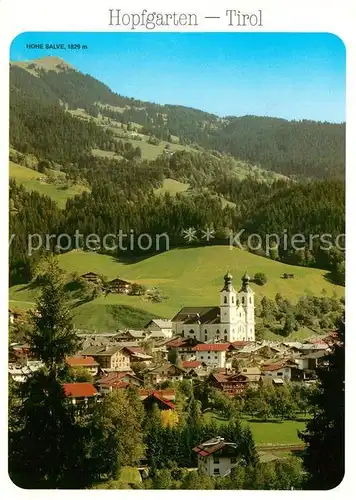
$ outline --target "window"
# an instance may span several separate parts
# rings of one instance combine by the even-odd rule
[[[232,303],[234,303],[234,297],[232,295]]]
[[[210,359],[210,356],[209,356],[206,358]]]
[[[245,298],[243,295],[242,300],[242,304],[246,303],[245,302]]]
[[[219,468],[214,468],[214,474],[216,475],[220,475],[220,471]]]
[[[214,456],[213,459],[213,463],[215,464],[219,464],[220,462],[219,461],[219,457]]]
[[[205,341],[207,341],[207,335],[205,335]]]
[[[224,333],[227,334],[227,330],[225,328]]]
[[[204,358],[203,354],[202,356],[201,354],[200,359],[203,360]]]
[[[216,332],[218,335],[220,332],[218,328]]]
[[[229,340],[228,339],[227,335],[225,335],[224,338],[225,341]]]
[[[227,304],[227,296],[224,296],[224,304]]]
[[[205,335],[206,334],[208,333],[206,328],[204,331]]]
[[[237,461],[236,457],[231,457],[230,459],[230,463],[233,464],[235,464]]]
[[[283,372],[277,372],[277,376],[283,376]]]
[[[219,356],[215,355],[215,359],[218,359],[218,357]]]
[[[194,330],[192,329],[188,331],[190,332],[188,333],[194,333]]]

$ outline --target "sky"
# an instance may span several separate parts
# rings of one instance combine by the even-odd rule
[[[51,55],[61,57],[80,71],[87,73],[108,85],[113,91],[125,96],[161,104],[177,104],[196,108],[222,116],[232,115],[237,116],[249,115],[270,116],[296,120],[307,119],[335,122],[345,121],[346,52],[343,42],[335,35],[324,33],[156,33],[137,32],[93,33],[76,32],[56,33],[22,33],[13,40],[10,50],[10,61],[22,61]],[[59,44],[80,44],[88,47],[79,50],[33,49],[25,48],[28,43]]]

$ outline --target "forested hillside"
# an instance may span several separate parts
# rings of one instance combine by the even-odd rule
[[[52,58],[57,62],[52,70],[43,70],[43,64],[29,63],[26,69],[12,64],[10,74],[12,97],[17,92],[31,96],[36,95],[41,102],[60,102],[70,109],[85,109],[93,118],[102,115],[123,124],[135,123],[141,127],[141,132],[165,140],[177,136],[182,143],[197,144],[207,149],[220,151],[241,159],[257,164],[263,168],[290,176],[309,178],[342,177],[344,172],[345,150],[345,125],[307,121],[289,121],[276,118],[251,116],[219,118],[215,115],[191,108],[174,105],[160,105],[144,102],[121,96],[113,92],[105,85],[89,75],[85,75],[73,69],[57,58]]]
[[[320,235],[328,232],[334,248],[336,237],[344,232],[345,194],[342,178],[344,171],[344,125],[305,121],[296,122],[264,117],[220,117],[182,106],[160,105],[138,101],[115,94],[104,84],[75,70],[57,58],[46,58],[39,61],[10,65],[10,128],[11,160],[24,167],[43,173],[43,183],[54,177],[53,173],[61,172],[61,184],[84,186],[76,196],[68,196],[65,208],[61,210],[50,198],[26,191],[13,180],[10,185],[10,234],[20,235],[10,247],[10,274],[12,283],[31,279],[40,250],[28,256],[26,234],[66,234],[73,236],[77,228],[85,237],[93,233],[103,238],[104,234],[131,231],[153,235],[168,232],[171,247],[187,245],[182,230],[191,227],[200,235],[208,227],[214,230],[214,239],[208,242],[198,238],[193,243],[197,245],[226,245],[230,234],[245,229],[241,240],[244,245],[250,234],[257,233],[265,240],[266,233],[274,233],[278,236],[300,233],[308,239],[317,234],[312,248],[293,249],[289,241],[270,252],[264,243],[254,252],[284,262],[330,270],[330,280],[343,284],[344,278],[344,252],[335,248],[321,249]],[[158,194],[166,179],[183,183],[186,187],[183,192]],[[166,146],[151,160],[142,157],[143,144],[153,147],[164,140]],[[178,142],[191,144],[187,149],[174,149]],[[136,254],[142,252],[136,248],[127,251]]]

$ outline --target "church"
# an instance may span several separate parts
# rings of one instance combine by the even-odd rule
[[[246,272],[242,279],[242,284],[238,293],[232,285],[232,275],[228,272],[224,277],[224,285],[220,293],[220,306],[194,307],[185,307],[180,310],[172,320],[172,325],[173,335],[181,335],[185,338],[195,339],[202,342],[214,343],[218,342],[255,341],[254,295],[254,293],[249,284],[250,278]]]

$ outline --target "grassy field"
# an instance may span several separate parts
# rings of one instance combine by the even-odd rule
[[[279,422],[273,421],[262,422],[243,419],[242,422],[243,425],[249,425],[255,442],[257,446],[278,445],[297,445],[302,443],[297,434],[298,430],[302,431],[305,427],[305,422],[297,420],[288,420]],[[219,424],[224,425],[228,424],[228,420],[220,417],[213,412],[207,412],[203,415],[207,421],[213,419]]]
[[[92,155],[103,158],[114,158],[118,160],[118,161],[123,158],[112,151],[107,151],[99,149],[93,149],[92,151]]]
[[[60,267],[68,273],[76,272],[80,274],[90,271],[102,274],[111,279],[118,277],[143,284],[148,288],[157,285],[167,299],[160,303],[147,302],[141,297],[112,294],[101,296],[94,300],[75,308],[75,323],[78,328],[87,328],[102,331],[115,329],[115,325],[124,320],[127,313],[131,327],[142,327],[147,318],[146,314],[170,319],[182,306],[219,305],[219,294],[225,273],[228,269],[234,277],[235,288],[239,288],[241,275],[246,271],[252,276],[257,272],[264,272],[268,278],[268,283],[262,287],[252,285],[258,299],[265,295],[273,299],[277,292],[294,302],[301,296],[307,294],[319,296],[325,291],[330,297],[333,293],[340,297],[344,295],[344,288],[333,285],[324,278],[325,271],[321,270],[287,265],[261,257],[235,248],[230,250],[229,246],[211,246],[174,249],[145,259],[130,262],[120,261],[112,257],[92,252],[74,251],[61,255],[59,261]],[[11,306],[28,308],[32,306],[37,291],[22,285],[10,287]],[[280,277],[284,272],[295,274],[295,279],[285,280]],[[128,307],[140,310],[136,313],[116,306]],[[302,336],[310,336],[307,331],[303,331]],[[293,338],[299,337],[297,331]]]
[[[125,466],[121,470],[118,480],[111,480],[104,482],[98,483],[94,485],[93,489],[99,489],[122,490],[127,490],[132,489],[138,486],[142,481],[140,473],[138,469],[134,467]]]
[[[188,191],[190,185],[188,183],[184,183],[173,179],[168,178],[163,181],[163,186],[155,190],[156,195],[160,195],[165,193],[169,193],[172,195],[179,193],[193,194],[195,190]],[[236,207],[236,204],[227,200],[223,197],[218,195],[214,195],[221,200],[223,209],[225,206]]]
[[[36,191],[43,195],[49,196],[51,198],[57,203],[60,208],[65,208],[66,200],[88,189],[84,186],[80,185],[75,185],[68,187],[63,183],[54,184],[45,182],[46,175],[10,161],[9,164],[9,176],[14,179],[20,184],[22,184],[28,191]]]
[[[158,145],[150,144],[144,140],[138,140],[127,138],[121,140],[125,142],[129,142],[135,147],[139,147],[141,150],[143,159],[153,160],[163,153],[164,150],[167,143],[170,147],[170,151],[175,151],[184,150],[192,152],[197,152],[188,146],[181,146],[183,145],[169,143],[165,141],[161,141]]]
[[[137,484],[143,481],[140,474],[137,468],[133,467],[131,467],[125,466],[127,467],[123,467],[120,474],[119,481],[121,481],[125,483],[133,483]]]
[[[173,179],[164,179],[163,185],[162,187],[155,190],[155,193],[158,195],[163,194],[167,192],[171,194],[179,193],[188,191],[189,185],[190,184],[180,182]]]

